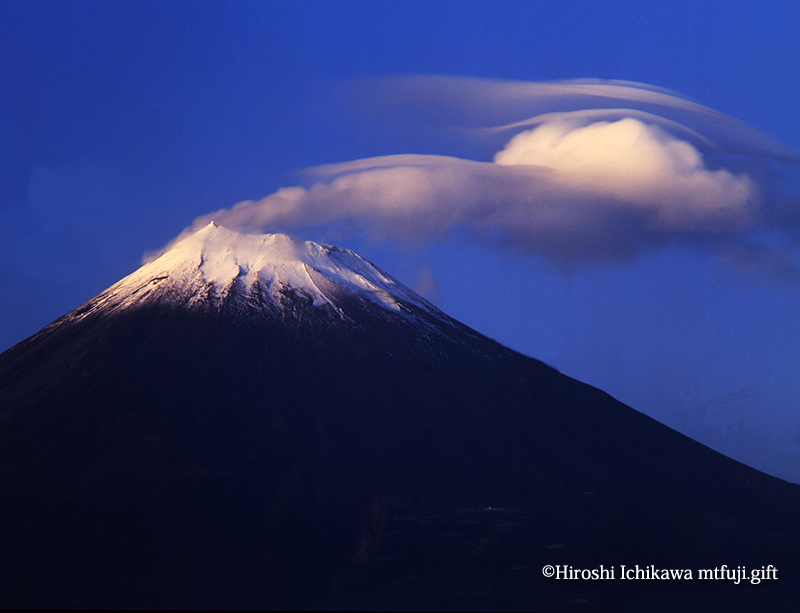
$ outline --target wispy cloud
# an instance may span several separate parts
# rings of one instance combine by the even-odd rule
[[[544,257],[567,266],[593,261],[612,262],[634,259],[641,251],[677,242],[698,243],[728,257],[731,262],[763,262],[775,257],[782,260],[781,269],[796,269],[796,263],[761,242],[764,231],[798,231],[791,199],[777,196],[769,174],[760,171],[767,159],[793,169],[800,155],[752,127],[665,90],[639,84],[612,82],[515,83],[438,77],[411,77],[358,82],[348,91],[356,97],[372,91],[371,106],[387,113],[403,104],[406,121],[462,125],[470,136],[498,141],[491,161],[432,155],[397,155],[358,160],[308,169],[306,186],[283,189],[259,201],[248,201],[197,219],[195,226],[212,220],[241,229],[279,231],[341,223],[354,224],[375,238],[407,242],[435,240],[458,228],[480,242]]]
[[[340,86],[338,95],[351,107],[378,120],[436,127],[460,127],[462,134],[481,135],[498,143],[506,134],[543,121],[552,113],[583,113],[587,116],[594,114],[597,120],[613,120],[631,116],[641,118],[646,114],[648,121],[668,130],[688,130],[702,137],[708,148],[743,155],[754,155],[791,163],[800,163],[800,154],[771,136],[749,125],[667,89],[636,82],[591,79],[550,82],[524,82],[431,75],[351,79]]]

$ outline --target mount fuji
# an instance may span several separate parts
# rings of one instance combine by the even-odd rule
[[[725,457],[536,360],[511,351],[454,320],[384,272],[350,251],[275,235],[242,235],[212,223],[183,239],[148,264],[0,356],[0,607],[437,609],[612,610],[792,610],[800,606],[800,487],[764,474]],[[700,569],[778,569],[776,578],[759,582],[699,579]],[[586,580],[543,576],[546,564],[565,569],[614,569],[614,579]],[[622,579],[625,568],[692,570],[692,580]]]
[[[156,304],[193,310],[237,310],[248,317],[261,318],[267,313],[275,314],[284,310],[289,301],[310,302],[314,307],[346,317],[336,304],[343,295],[357,296],[391,311],[408,314],[410,308],[439,313],[434,307],[371,264],[348,250],[308,242],[300,243],[285,235],[242,235],[212,223],[179,242],[161,256],[100,295],[81,315],[100,309],[105,312]]]

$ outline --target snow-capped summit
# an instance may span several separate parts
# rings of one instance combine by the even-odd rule
[[[349,250],[310,242],[302,242],[282,234],[251,235],[238,233],[212,222],[178,242],[157,258],[111,287],[81,309],[81,315],[85,316],[99,308],[106,310],[155,303],[188,308],[204,308],[239,302],[281,308],[289,296],[310,302],[316,307],[329,307],[338,312],[337,298],[354,295],[385,309],[406,315],[416,308],[438,317],[442,315],[435,307],[375,266]]]

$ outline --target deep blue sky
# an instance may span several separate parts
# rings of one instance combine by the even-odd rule
[[[302,168],[380,155],[413,153],[475,156],[474,146],[415,122],[413,111],[384,113],[381,99],[342,103],[342,84],[352,77],[432,74],[535,82],[584,78],[634,81],[667,88],[753,126],[800,151],[800,57],[795,40],[800,29],[800,4],[789,2],[418,2],[264,2],[262,6],[237,2],[28,2],[6,2],[0,26],[0,127],[3,145],[0,177],[0,350],[12,346],[137,268],[144,252],[161,247],[201,215],[301,183]],[[445,311],[483,333],[603,389],[632,406],[756,467],[800,481],[800,317],[800,284],[777,280],[760,268],[742,272],[692,245],[646,251],[634,263],[579,265],[565,272],[539,255],[522,255],[475,244],[459,233],[414,247],[317,226],[299,235],[352,248],[409,285],[420,287]],[[784,237],[783,247],[797,262],[797,241]]]

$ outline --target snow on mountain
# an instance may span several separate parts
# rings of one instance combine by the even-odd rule
[[[258,300],[267,301],[280,308],[289,294],[299,295],[311,301],[316,308],[328,306],[337,311],[336,297],[345,294],[354,294],[383,308],[404,315],[412,315],[411,305],[441,319],[447,319],[438,309],[378,268],[351,251],[336,247],[295,240],[283,234],[253,235],[241,234],[211,223],[179,242],[159,257],[120,281],[78,310],[79,317],[84,317],[101,308],[106,311],[153,303],[192,308],[222,304],[231,294],[244,301],[258,294]]]

